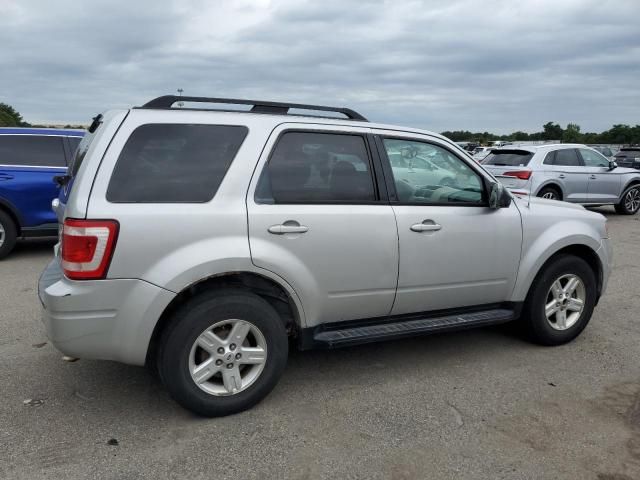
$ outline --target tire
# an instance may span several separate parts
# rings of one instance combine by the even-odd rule
[[[581,258],[571,255],[562,254],[552,258],[543,268],[536,277],[531,287],[523,308],[521,320],[526,333],[530,340],[541,345],[559,345],[569,342],[578,336],[587,325],[591,317],[595,306],[597,293],[596,277],[591,267]],[[571,298],[558,302],[552,290],[552,285],[559,280],[561,286],[567,287],[572,276],[578,278],[581,283],[576,286],[571,294]],[[575,316],[578,305],[575,301],[574,295],[578,297],[582,296],[582,310]],[[547,319],[546,309],[547,305],[551,305],[550,315]],[[564,311],[566,324],[562,325],[562,311]],[[556,313],[551,313],[552,309],[556,309]],[[558,308],[558,305],[565,308]]]
[[[618,214],[629,215],[633,215],[637,213],[640,209],[640,185],[633,186],[635,187],[630,188],[624,193],[620,202],[615,205],[615,209]]]
[[[559,191],[556,187],[548,186],[542,189],[538,192],[537,197],[545,198],[555,200],[562,200],[562,196]]]
[[[11,217],[5,212],[0,210],[0,259],[6,257],[13,249],[15,245],[17,237],[17,228]]]
[[[157,363],[161,379],[172,397],[185,408],[199,415],[210,417],[224,416],[246,410],[261,401],[275,387],[285,368],[288,355],[288,336],[283,322],[271,305],[257,295],[240,290],[225,289],[201,294],[188,301],[175,312],[171,322],[161,336]],[[247,332],[243,343],[236,346],[230,336],[230,331]],[[192,375],[192,371],[204,378],[199,387]],[[264,362],[259,362],[261,349],[266,352]],[[195,344],[198,339],[207,349]],[[252,346],[255,353],[247,353]],[[258,363],[246,363],[248,359]],[[239,361],[237,355],[244,356]]]

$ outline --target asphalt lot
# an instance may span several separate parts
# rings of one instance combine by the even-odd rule
[[[161,478],[220,479],[284,478],[575,479],[623,480],[640,479],[640,295],[640,216],[621,217],[602,207],[609,219],[616,264],[608,289],[585,332],[570,345],[552,348],[530,345],[504,327],[440,335],[332,351],[292,352],[286,374],[271,395],[251,411],[220,419],[198,419],[175,404],[146,369],[99,361],[61,362],[61,355],[47,342],[40,321],[40,306],[36,294],[36,279],[52,254],[52,241],[20,243],[13,255],[0,264],[0,479]]]

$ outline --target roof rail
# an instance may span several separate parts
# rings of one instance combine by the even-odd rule
[[[254,100],[219,98],[167,95],[158,97],[144,104],[141,108],[148,109],[171,109],[172,105],[178,102],[209,103],[252,105],[250,112],[255,113],[264,113],[280,115],[284,115],[288,114],[290,109],[296,109],[332,112],[341,114],[351,120],[368,121],[365,117],[351,109],[342,107],[332,107],[316,105],[300,104]]]

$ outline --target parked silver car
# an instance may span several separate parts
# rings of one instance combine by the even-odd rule
[[[78,149],[56,209],[63,227],[57,254],[40,277],[39,291],[47,333],[53,344],[68,356],[119,361],[154,368],[173,397],[184,407],[206,416],[227,415],[250,407],[267,395],[284,371],[290,344],[303,348],[330,348],[517,320],[533,341],[555,346],[574,339],[586,326],[609,278],[611,249],[604,216],[575,205],[543,199],[519,200],[447,138],[425,131],[370,123],[350,109],[278,103],[168,96],[156,99],[137,109],[110,111],[96,118]],[[171,108],[177,101],[252,105],[249,113]],[[288,114],[292,109],[325,113],[329,118]],[[430,168],[437,162],[435,177],[407,169]]]
[[[613,205],[618,213],[630,215],[637,213],[640,208],[640,172],[634,169],[618,167],[616,163],[590,147],[577,144],[557,144],[536,146],[513,146],[496,149],[482,161],[483,166],[512,191],[520,195],[529,195],[592,206]]]

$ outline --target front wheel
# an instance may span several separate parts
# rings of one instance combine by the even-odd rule
[[[6,257],[13,249],[15,245],[17,237],[17,229],[15,224],[9,215],[0,210],[0,259]]]
[[[239,290],[223,290],[203,293],[187,302],[175,313],[170,326],[162,335],[158,359],[158,365],[162,379],[171,396],[184,407],[200,415],[211,417],[228,415],[245,410],[259,402],[274,388],[285,368],[288,354],[288,338],[283,322],[271,305],[259,296]]]
[[[581,258],[571,255],[560,255],[552,259],[537,276],[532,285],[524,305],[522,315],[522,321],[530,339],[536,343],[547,345],[558,345],[566,343],[578,336],[587,325],[591,317],[596,301],[597,292],[596,277],[590,266]]]
[[[625,192],[621,200],[615,207],[616,212],[620,214],[627,215],[633,215],[637,213],[640,209],[640,186],[637,186],[630,189]]]

